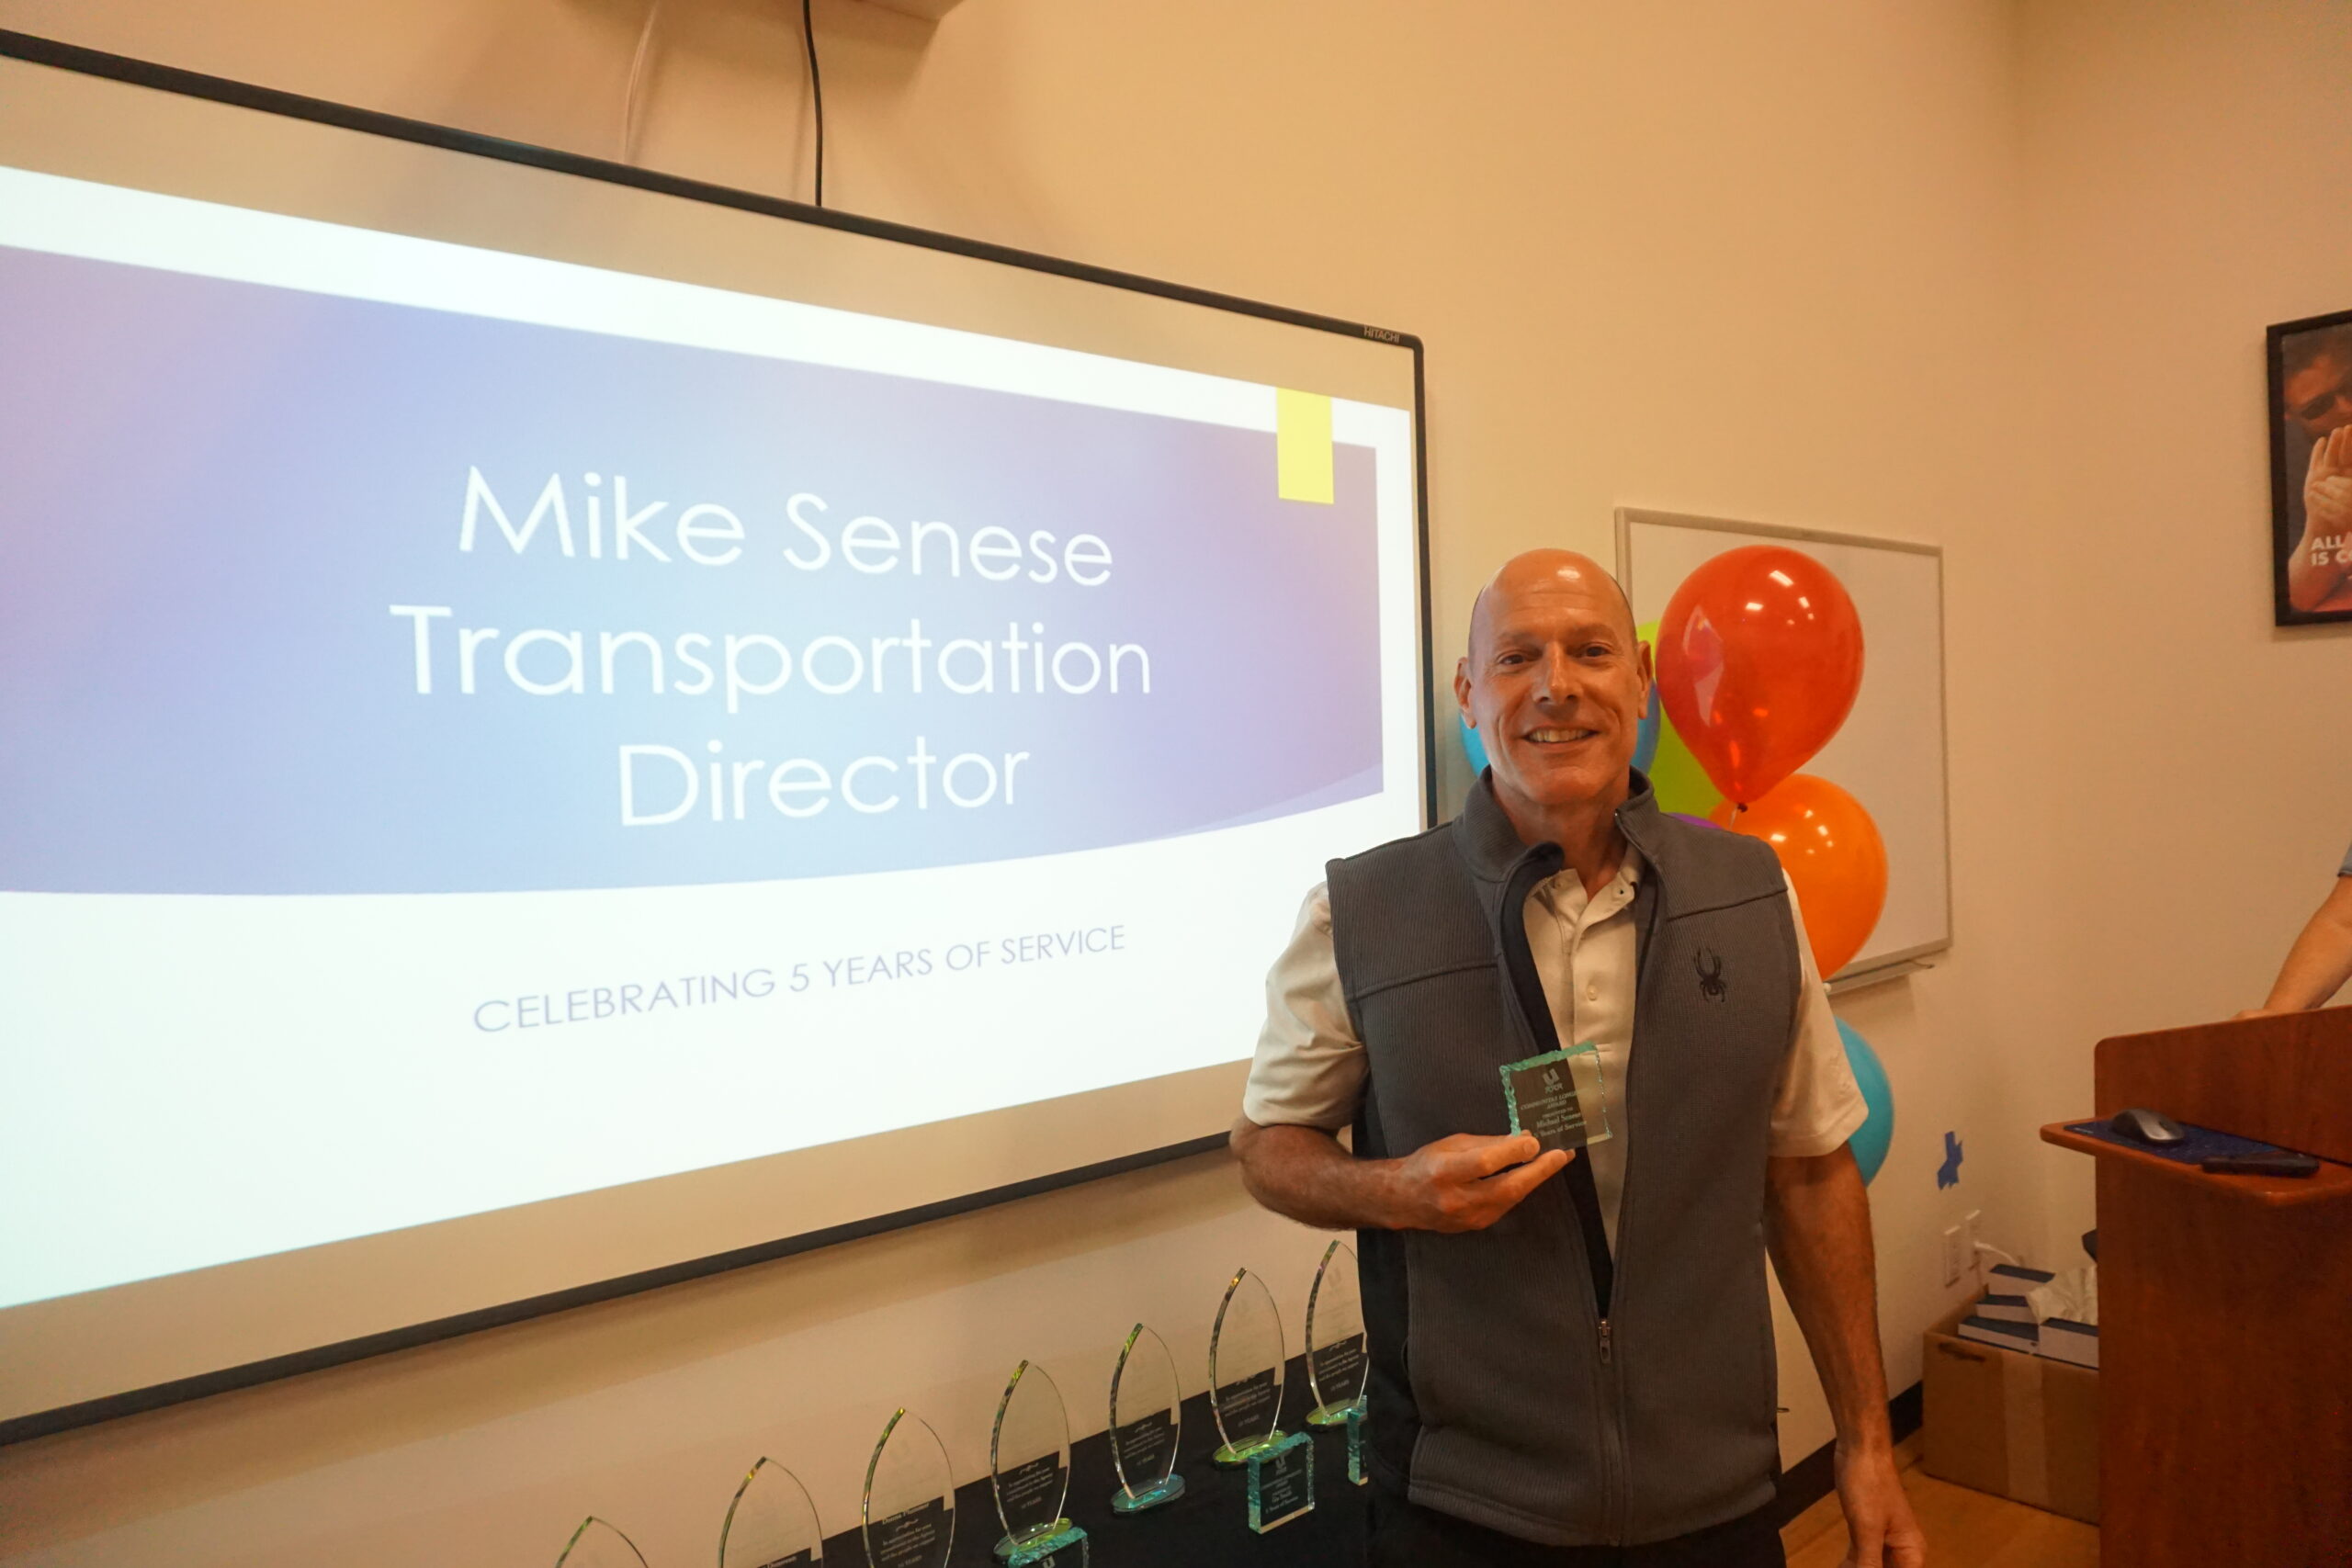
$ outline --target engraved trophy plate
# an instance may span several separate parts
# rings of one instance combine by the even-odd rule
[[[1533,1133],[1544,1150],[1577,1148],[1610,1138],[1598,1046],[1587,1043],[1510,1064],[1499,1068],[1511,1133]]]
[[[1314,1508],[1314,1442],[1310,1434],[1302,1432],[1259,1448],[1247,1457],[1249,1522],[1251,1530],[1262,1533],[1301,1517]]]
[[[764,1456],[755,1463],[735,1493],[723,1523],[719,1551],[719,1568],[815,1568],[822,1562],[822,1530],[808,1490],[792,1472]]]
[[[1276,1443],[1283,1437],[1279,1427],[1285,1359],[1284,1343],[1280,1318],[1270,1290],[1259,1277],[1243,1268],[1232,1277],[1215,1319],[1209,1350],[1211,1407],[1222,1444],[1212,1457],[1216,1465],[1233,1467],[1244,1464],[1250,1453]]]
[[[1306,1359],[1313,1405],[1306,1420],[1314,1427],[1342,1425],[1363,1398],[1368,1369],[1365,1335],[1355,1256],[1342,1242],[1334,1239],[1328,1247],[1315,1273],[1305,1320]]]
[[[931,1426],[900,1408],[888,1420],[869,1461],[861,1505],[861,1533],[869,1568],[944,1568],[953,1541],[955,1523],[954,1479],[946,1450]]]
[[[1111,1499],[1112,1510],[1124,1515],[1146,1510],[1182,1495],[1185,1482],[1174,1470],[1181,1431],[1182,1394],[1173,1357],[1159,1336],[1142,1323],[1136,1324],[1123,1348],[1111,1381],[1108,1435],[1114,1472],[1120,1483]]]
[[[576,1528],[558,1560],[557,1568],[646,1568],[645,1559],[627,1535],[610,1523],[590,1515]]]
[[[994,1546],[995,1556],[1016,1568],[1050,1562],[1057,1568],[1083,1568],[1087,1556],[1084,1534],[1063,1515],[1070,1472],[1067,1412],[1056,1386],[1045,1370],[1024,1359],[1014,1369],[996,1412],[990,1440],[990,1485],[1004,1535]]]

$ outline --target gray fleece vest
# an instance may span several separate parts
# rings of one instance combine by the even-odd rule
[[[1484,1232],[1360,1232],[1359,1257],[1372,1362],[1368,1435],[1374,1479],[1416,1503],[1533,1541],[1561,1545],[1647,1543],[1738,1517],[1770,1500],[1777,1471],[1776,1370],[1762,1233],[1770,1107],[1800,999],[1796,935],[1778,862],[1767,844],[1662,815],[1638,773],[1618,825],[1646,863],[1634,906],[1640,968],[1626,1089],[1629,1149],[1613,1261],[1601,1239],[1589,1186],[1556,1177]],[[1361,1157],[1397,1157],[1449,1134],[1509,1132],[1498,1067],[1551,1047],[1554,1033],[1521,922],[1526,894],[1562,865],[1557,846],[1521,844],[1483,778],[1455,821],[1329,865],[1332,932],[1343,991],[1370,1069],[1353,1145]]]

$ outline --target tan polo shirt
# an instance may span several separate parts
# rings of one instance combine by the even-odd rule
[[[1536,886],[1526,904],[1526,933],[1562,1044],[1594,1043],[1600,1052],[1609,1122],[1614,1135],[1587,1150],[1612,1247],[1630,1135],[1624,1113],[1625,1070],[1633,1038],[1637,942],[1631,912],[1642,859],[1629,845],[1615,878],[1590,897],[1572,869]],[[1268,1012],[1245,1091],[1243,1112],[1258,1125],[1297,1124],[1335,1131],[1353,1121],[1367,1070],[1362,1043],[1353,1035],[1337,970],[1327,888],[1318,883],[1304,902],[1293,938],[1268,976]],[[1773,1156],[1814,1156],[1838,1149],[1868,1116],[1806,942],[1798,941],[1803,975],[1799,1010],[1773,1100],[1769,1149]]]

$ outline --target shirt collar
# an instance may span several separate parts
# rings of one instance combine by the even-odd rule
[[[1595,918],[1605,918],[1630,908],[1644,872],[1644,860],[1629,842],[1614,876],[1596,894],[1587,897],[1579,875],[1571,868],[1565,868],[1538,886],[1533,896],[1542,898],[1555,915],[1565,918],[1579,918],[1588,908],[1599,911]]]
[[[1520,861],[1534,853],[1557,853],[1556,848],[1522,843],[1494,795],[1491,773],[1483,771],[1470,791],[1459,819],[1464,855],[1476,875],[1490,883],[1507,882]],[[1652,829],[1657,813],[1650,780],[1637,769],[1630,773],[1630,795],[1616,813],[1619,829],[1628,842],[1626,863],[1635,863],[1638,838]]]

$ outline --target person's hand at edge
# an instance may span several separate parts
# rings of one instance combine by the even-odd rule
[[[1842,1444],[1834,1451],[1836,1484],[1850,1540],[1843,1568],[1924,1568],[1927,1560],[1925,1538],[1914,1516],[1891,1450],[1877,1450],[1865,1453],[1851,1453]]]

